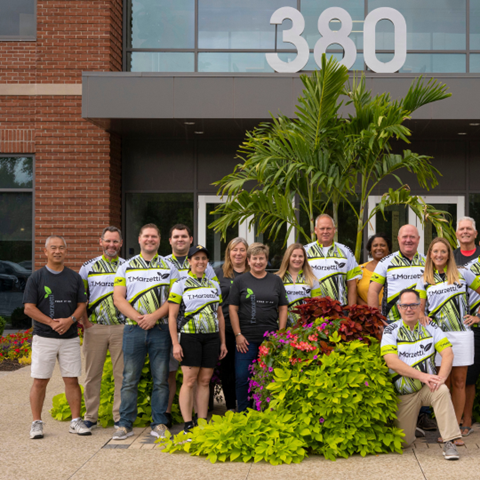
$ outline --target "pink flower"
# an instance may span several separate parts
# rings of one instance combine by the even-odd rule
[[[322,424],[323,424],[325,420],[323,417],[320,417],[319,421],[321,425]]]
[[[368,388],[369,384],[367,381],[366,382],[365,380],[365,384]]]

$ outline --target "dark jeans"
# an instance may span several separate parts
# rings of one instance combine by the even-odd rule
[[[168,383],[169,365],[171,345],[171,338],[169,332],[168,325],[155,325],[151,330],[144,330],[137,325],[126,325],[124,330],[123,343],[124,367],[121,395],[120,417],[119,426],[131,428],[137,416],[137,407],[138,385],[145,362],[145,357],[148,352],[150,363],[150,370],[153,380],[153,389],[151,398],[152,420],[152,428],[159,424],[167,425],[168,419],[165,414],[168,406],[169,390]]]
[[[249,395],[248,391],[249,381],[251,374],[248,368],[257,357],[258,355],[258,349],[261,343],[249,342],[247,353],[242,353],[236,350],[235,355],[236,390],[237,402],[237,411],[241,412],[252,406],[252,401],[248,399]]]
[[[236,409],[236,386],[235,363],[236,342],[234,333],[232,331],[226,330],[225,334],[226,336],[226,345],[228,352],[225,358],[221,361],[220,370],[220,374],[223,392],[225,397],[226,407],[228,409]]]

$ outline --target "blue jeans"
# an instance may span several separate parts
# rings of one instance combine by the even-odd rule
[[[124,329],[123,342],[124,368],[121,392],[120,420],[118,424],[122,427],[132,428],[137,416],[137,407],[138,385],[144,365],[147,352],[150,362],[150,369],[153,380],[153,389],[151,399],[152,419],[151,428],[159,424],[167,424],[168,420],[165,414],[168,406],[169,392],[168,380],[170,352],[172,346],[168,325],[155,325],[151,330],[144,330],[137,325],[126,325]]]
[[[237,407],[237,411],[240,412],[244,411],[252,406],[252,401],[248,400],[249,392],[248,394],[249,380],[252,375],[248,368],[257,357],[258,355],[258,349],[261,343],[249,342],[247,353],[242,353],[237,350],[235,353],[235,364],[236,386]]]

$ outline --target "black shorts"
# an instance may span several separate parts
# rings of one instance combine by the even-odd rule
[[[466,382],[466,385],[475,385],[480,374],[480,327],[473,327],[472,329],[474,333],[474,363],[468,367]]]
[[[183,351],[183,358],[181,364],[183,366],[209,368],[215,368],[219,359],[220,351],[220,337],[218,332],[216,333],[189,333],[181,333],[180,344]]]

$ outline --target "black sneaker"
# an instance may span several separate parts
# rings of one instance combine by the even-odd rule
[[[431,418],[429,414],[425,413],[420,413],[417,422],[417,427],[422,430],[425,431],[434,431],[438,429],[437,423],[435,419]]]
[[[97,422],[93,422],[86,420],[84,420],[84,424],[87,428],[92,429],[97,427]]]

